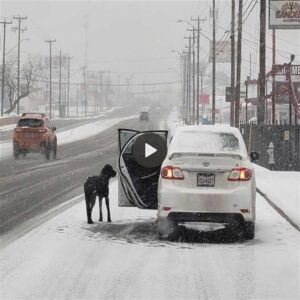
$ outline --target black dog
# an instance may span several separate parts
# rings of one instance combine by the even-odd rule
[[[107,209],[107,222],[111,222],[110,210],[109,205],[109,179],[116,176],[116,172],[115,172],[110,164],[106,164],[102,170],[99,176],[95,175],[95,176],[88,177],[87,181],[84,184],[84,189],[86,204],[87,220],[89,224],[93,224],[92,215],[92,211],[96,201],[97,195],[99,199],[99,204],[100,216],[99,221],[102,221],[103,217],[102,216],[102,199],[105,198],[106,205]]]

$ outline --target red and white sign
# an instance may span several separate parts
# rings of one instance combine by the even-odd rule
[[[209,94],[202,94],[200,95],[199,96],[199,104],[208,105],[210,102],[210,98]]]

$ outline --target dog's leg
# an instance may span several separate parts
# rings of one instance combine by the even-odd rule
[[[91,203],[93,195],[90,194],[85,191],[85,195],[86,207],[87,217],[87,221],[89,224],[93,224],[93,222],[91,216]]]
[[[92,220],[92,213],[96,200],[96,196],[97,198],[96,194],[92,193],[94,194],[91,194],[90,199],[90,219],[93,225],[94,222]]]
[[[107,197],[109,196],[105,197],[105,199],[107,210],[107,222],[111,222],[110,210],[109,203],[109,197]]]
[[[102,198],[103,200],[102,196],[99,195],[98,198],[99,196],[99,215],[100,213],[99,221],[102,222],[103,221],[102,208]]]

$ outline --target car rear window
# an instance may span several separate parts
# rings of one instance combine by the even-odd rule
[[[29,119],[20,119],[18,122],[18,126],[25,127],[42,127],[44,122],[43,120],[37,119],[27,118]]]
[[[234,134],[230,133],[203,132],[195,131],[186,131],[177,136],[174,143],[178,145],[174,146],[181,152],[188,151],[186,152],[209,153],[238,153],[241,151],[238,139]]]

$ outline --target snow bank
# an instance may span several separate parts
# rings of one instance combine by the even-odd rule
[[[277,206],[296,224],[300,227],[300,172],[294,172],[272,171],[257,165],[255,165],[255,168],[257,184],[258,189],[263,193]]]

